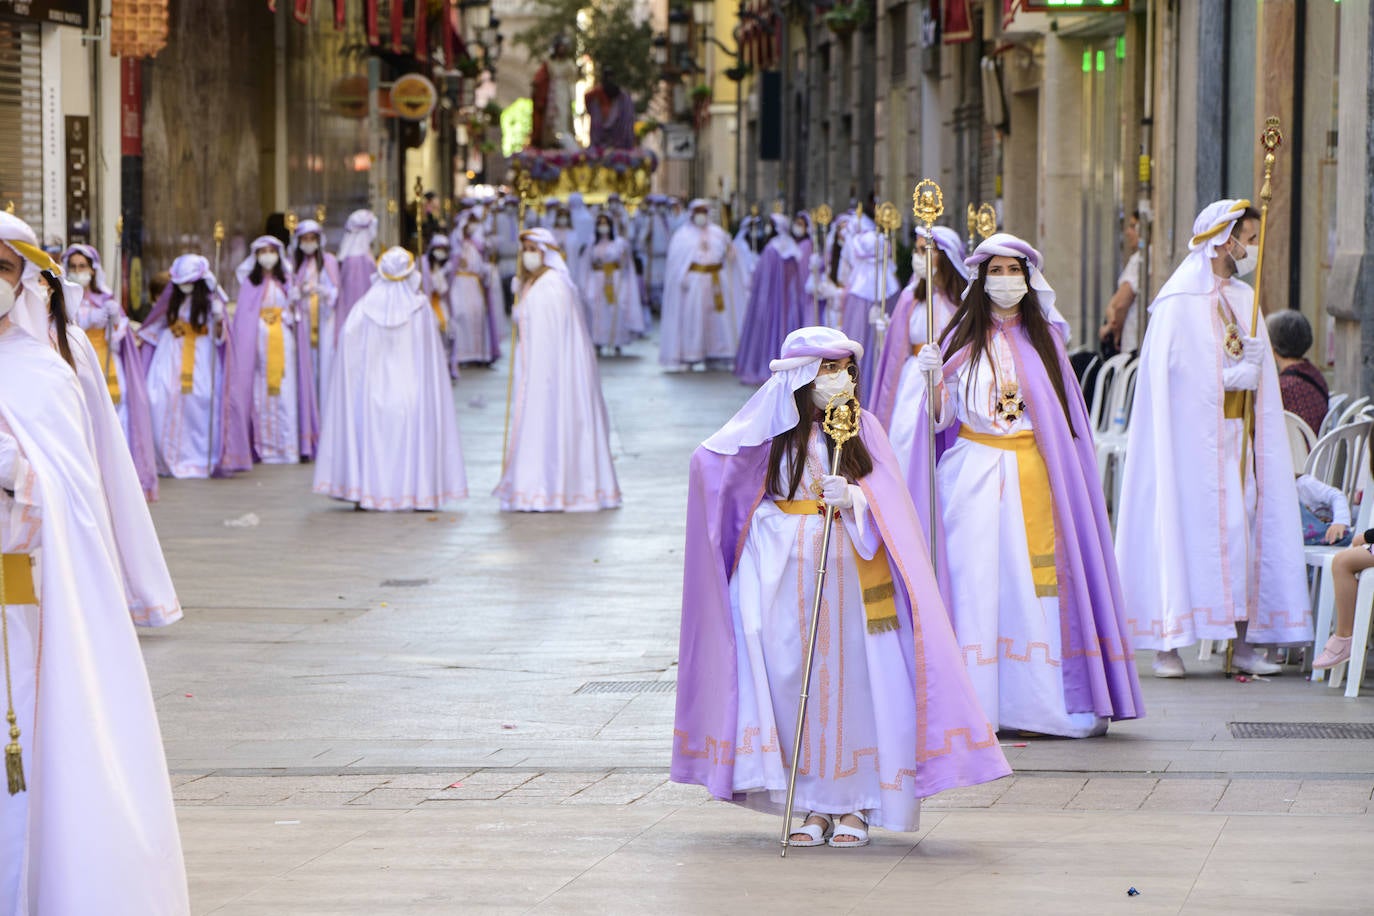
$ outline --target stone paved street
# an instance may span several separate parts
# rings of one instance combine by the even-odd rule
[[[777,820],[709,800],[698,790],[668,783],[687,457],[749,393],[728,375],[661,375],[647,344],[602,365],[626,507],[617,512],[552,516],[502,516],[488,494],[497,479],[503,415],[504,369],[468,372],[456,390],[473,497],[451,512],[403,515],[365,514],[309,494],[310,468],[259,468],[236,481],[166,482],[154,514],[187,611],[185,622],[142,635],[174,780],[196,914],[709,913],[745,907],[752,911],[1090,913],[1369,912],[1366,876],[1374,849],[1374,743],[1359,740],[1233,739],[1229,721],[1374,722],[1374,698],[1351,700],[1293,674],[1245,683],[1224,681],[1215,662],[1190,661],[1187,681],[1143,679],[1149,717],[1088,741],[1005,738],[1016,775],[994,784],[948,793],[926,803],[919,834],[880,834],[865,851],[801,850],[777,859]]]

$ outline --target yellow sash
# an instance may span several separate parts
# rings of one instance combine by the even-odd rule
[[[119,405],[121,401],[121,391],[119,386],[117,369],[114,361],[109,352],[109,342],[106,334],[107,328],[86,328],[86,333],[96,353],[100,365],[105,371],[107,386],[112,400],[115,405]]]
[[[718,312],[726,311],[720,279],[721,264],[704,264],[692,263],[689,268],[689,272],[710,274],[714,299],[714,310]]]
[[[6,605],[37,605],[38,601],[33,576],[32,560],[30,554],[18,553],[4,553],[0,559],[3,564],[3,592],[0,600]]]
[[[927,344],[923,342],[924,343],[913,344],[911,348],[911,356],[918,356]]]
[[[897,630],[899,626],[895,601],[895,587],[885,546],[881,544],[871,560],[863,558],[855,549],[853,555],[859,578],[865,612],[866,625],[869,633],[878,633]],[[776,500],[775,505],[786,514],[803,515],[816,515],[824,512],[824,504],[818,500]]]
[[[285,346],[284,329],[282,323],[282,309],[278,307],[260,309],[260,318],[268,326],[267,357],[267,393],[270,398],[280,396],[282,383],[285,371]]]
[[[608,305],[613,305],[617,303],[614,278],[619,268],[618,264],[611,262],[602,264],[598,269],[603,273],[603,294],[605,301]]]
[[[1242,419],[1244,415],[1244,409],[1247,392],[1242,390],[1227,390],[1224,394],[1224,401],[1223,406],[1225,419]]]
[[[1038,597],[1056,597],[1058,593],[1055,559],[1055,527],[1052,497],[1047,467],[1035,441],[1033,431],[1025,431],[1003,436],[979,434],[964,426],[959,432],[959,437],[987,446],[1016,453],[1023,519],[1033,579]]]
[[[430,294],[430,303],[438,322],[439,329],[441,333],[446,333],[447,323],[446,317],[441,306],[441,298],[439,292],[435,291]]]
[[[311,343],[312,348],[318,348],[319,342],[319,293],[311,293],[309,302],[310,310],[310,321]]]
[[[193,385],[196,349],[196,342],[198,338],[207,334],[207,330],[197,330],[188,322],[178,320],[171,323],[169,329],[174,335],[182,340],[182,354],[180,374],[181,394],[191,394],[193,390]]]

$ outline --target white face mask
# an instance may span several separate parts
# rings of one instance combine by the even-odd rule
[[[195,287],[195,282],[190,283],[185,283],[177,284],[177,288],[185,295],[190,295],[193,291]]]
[[[702,213],[695,213],[692,218],[693,223],[698,227],[703,228],[707,225],[708,219],[706,214]]]
[[[608,238],[610,234],[610,227],[605,225],[599,225],[596,231],[599,238]]]
[[[439,263],[443,263],[448,259],[449,253],[443,249],[436,249],[432,254],[433,260]]]
[[[813,404],[818,408],[825,409],[833,398],[841,394],[852,396],[854,389],[854,382],[847,370],[842,370],[837,372],[818,374],[813,384],[812,397]]]
[[[793,225],[792,230],[792,234],[794,238],[799,240],[807,238],[807,229],[804,223],[798,223]]]
[[[542,252],[538,251],[526,251],[522,253],[522,264],[527,272],[536,272],[544,266],[544,257]]]
[[[0,318],[8,315],[12,310],[15,304],[15,290],[8,281],[0,280]]]
[[[93,277],[92,273],[88,271],[74,271],[68,273],[68,279],[84,288],[89,287],[92,281]]]
[[[1017,306],[1027,294],[1028,290],[1026,279],[1022,276],[996,276],[985,278],[985,289],[989,298],[998,307],[1004,309],[1011,309]]]
[[[257,255],[257,263],[265,270],[270,271],[277,266],[279,259],[278,255],[272,251],[265,251]]]
[[[1228,254],[1232,259],[1237,276],[1244,277],[1255,271],[1258,265],[1259,250],[1257,245],[1244,245],[1245,255],[1237,260],[1228,247]]]
[[[912,268],[917,280],[924,279],[926,262],[926,257],[924,252],[913,250],[911,261]]]
[[[308,255],[313,255],[319,250],[319,243],[315,241],[303,241],[299,243],[299,250]]]

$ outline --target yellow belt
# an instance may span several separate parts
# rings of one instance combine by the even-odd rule
[[[1227,390],[1224,394],[1223,410],[1225,419],[1242,419],[1244,415],[1244,409],[1247,391],[1239,390]]]
[[[895,587],[885,547],[881,543],[873,558],[865,559],[854,549],[853,556],[858,574],[865,611],[866,624],[869,634],[897,630],[899,626],[895,601]],[[825,504],[817,500],[776,500],[775,505],[786,514],[801,515],[814,515],[824,513]]]
[[[310,321],[311,343],[312,348],[317,348],[319,344],[319,297],[318,293],[311,293],[309,302],[310,310]]]
[[[603,273],[603,295],[607,304],[612,305],[617,303],[614,278],[619,269],[619,265],[615,263],[606,263],[601,265],[597,268]]]
[[[720,273],[723,265],[717,264],[704,264],[692,263],[689,268],[689,272],[707,274],[711,275],[715,311],[722,313],[725,309],[723,294],[720,282]]]
[[[24,553],[4,553],[0,559],[3,564],[3,591],[0,595],[0,600],[6,605],[34,605],[38,604],[33,575],[32,556]]]
[[[207,330],[194,328],[190,323],[178,320],[172,323],[169,328],[173,335],[182,339],[182,354],[180,374],[181,394],[190,394],[193,390],[196,344],[197,338],[207,335]]]
[[[259,317],[268,326],[267,359],[266,371],[267,377],[267,393],[269,397],[280,397],[283,377],[285,373],[285,342],[281,307],[274,308],[261,308]]]
[[[913,344],[911,348],[911,356],[918,356],[927,344],[925,343],[919,343],[917,344]]]
[[[482,278],[481,274],[474,272],[458,270],[460,271],[455,271],[455,276],[476,279],[480,281]]]
[[[1055,559],[1055,529],[1053,503],[1047,467],[1036,444],[1033,431],[1024,431],[1004,436],[981,434],[962,427],[959,437],[984,445],[1016,453],[1024,524],[1030,563],[1037,597],[1054,597],[1058,595]]]
[[[441,334],[446,332],[447,324],[446,317],[442,308],[440,295],[436,290],[430,294],[430,301],[431,307],[435,314]]]
[[[107,385],[113,404],[118,405],[121,401],[121,393],[118,381],[118,374],[114,361],[110,355],[110,343],[107,337],[107,328],[87,328],[86,333],[95,351],[100,364],[105,373]]]

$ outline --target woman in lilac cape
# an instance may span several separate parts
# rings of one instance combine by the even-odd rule
[[[939,542],[955,629],[971,677],[987,715],[998,726],[1073,738],[1104,733],[1109,720],[1140,718],[1144,713],[1133,655],[1124,627],[1124,607],[1086,409],[1065,354],[1068,327],[1054,306],[1055,295],[1040,271],[1041,254],[1014,235],[997,234],[984,241],[966,261],[973,279],[940,342],[945,353],[927,346],[916,359],[939,374],[938,427],[959,430],[955,443],[938,459]],[[928,469],[923,448],[917,447],[907,481],[921,518],[928,512]],[[925,442],[930,429],[924,397],[918,415],[916,443]]]
[[[308,317],[302,318],[298,302],[291,300],[291,272],[283,243],[271,236],[262,236],[252,242],[249,255],[236,271],[240,284],[238,301],[231,322],[232,349],[236,357],[228,368],[226,391],[229,411],[224,464],[231,470],[254,461],[289,463],[314,457],[319,427]],[[271,379],[274,335],[283,334],[284,379]]]
[[[756,385],[763,383],[770,376],[769,365],[789,332],[809,324],[810,298],[805,289],[807,274],[811,261],[811,223],[809,213],[800,210],[790,224],[784,214],[771,214],[776,234],[767,244],[754,269],[744,325],[735,362],[735,373],[742,383]]]
[[[671,776],[674,781],[704,785],[717,798],[780,813],[784,803],[803,656],[823,520],[816,501],[779,498],[777,491],[792,488],[791,496],[822,497],[837,510],[823,618],[794,808],[815,813],[791,836],[794,845],[818,845],[833,831],[832,846],[855,846],[867,842],[867,823],[896,831],[916,828],[920,799],[947,789],[994,780],[1010,772],[995,735],[981,711],[962,666],[921,534],[883,431],[871,413],[861,413],[860,439],[848,454],[860,465],[857,480],[827,474],[827,441],[817,425],[800,417],[835,388],[852,390],[862,346],[833,329],[810,327],[789,334],[771,378],[725,426],[696,450],[691,462],[679,666],[679,683]],[[768,481],[784,465],[789,482]]]
[[[71,318],[87,335],[96,350],[145,498],[155,502],[158,495],[157,468],[142,361],[138,352],[136,337],[130,333],[129,320],[108,284],[98,252],[91,246],[78,244],[69,247],[61,257],[69,279],[81,286],[84,292],[80,305]]]
[[[377,234],[377,217],[369,210],[361,209],[351,213],[345,224],[345,230],[337,255],[339,274],[339,290],[334,309],[333,333],[335,345],[353,305],[367,293],[376,274],[375,256],[371,250]]]

